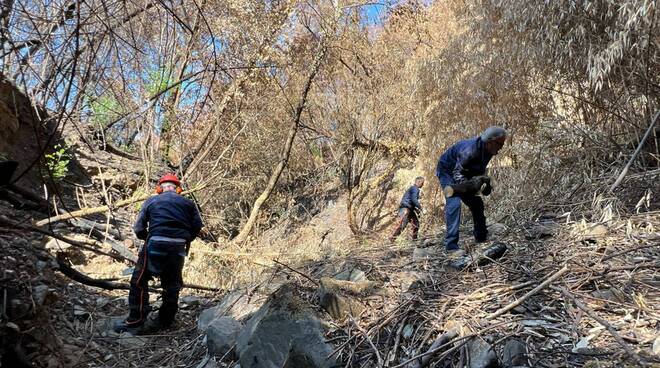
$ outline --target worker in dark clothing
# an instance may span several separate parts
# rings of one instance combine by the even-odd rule
[[[458,142],[445,151],[440,158],[436,170],[436,174],[443,189],[448,186],[462,183],[476,176],[485,175],[487,166],[493,156],[497,154],[504,145],[507,133],[505,129],[495,126],[490,126],[480,136]],[[472,213],[474,225],[474,236],[476,242],[485,242],[487,237],[486,219],[484,213],[484,204],[482,198],[474,194],[457,195],[449,197],[445,196],[446,200],[445,212],[446,228],[445,244],[446,250],[457,256],[463,253],[458,247],[461,209],[461,202],[465,203]]]
[[[130,281],[129,302],[129,316],[123,321],[117,322],[114,327],[115,331],[137,333],[169,327],[173,322],[178,309],[179,292],[183,285],[182,270],[190,243],[195,239],[203,226],[197,207],[192,201],[180,195],[181,191],[180,180],[172,174],[167,174],[159,180],[156,191],[158,195],[150,197],[143,205],[134,226],[134,232],[139,239],[146,240],[139,252],[139,256]],[[155,276],[160,277],[162,290],[162,303],[157,318],[146,320],[150,310],[149,304],[148,281]]]
[[[420,189],[423,187],[425,179],[421,176],[416,178],[414,183],[404,194],[400,203],[397,221],[395,229],[389,239],[392,242],[398,237],[410,221],[411,224],[411,238],[414,240],[418,238],[419,222],[418,212],[422,212],[422,207],[419,200]]]

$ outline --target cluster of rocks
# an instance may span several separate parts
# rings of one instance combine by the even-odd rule
[[[377,291],[379,284],[367,279],[364,272],[358,269],[351,269],[329,277],[324,277],[320,279],[316,290],[289,283],[281,285],[267,296],[261,294],[238,290],[228,293],[218,305],[202,312],[198,320],[198,331],[206,333],[206,343],[210,354],[218,358],[230,357],[238,361],[242,368],[262,367],[317,368],[334,367],[337,363],[332,356],[333,346],[326,342],[324,315],[318,311],[317,303],[332,318],[338,321],[344,320],[350,316],[357,318],[365,307],[360,299]],[[210,368],[211,361],[206,359],[202,367]]]
[[[55,285],[55,275],[53,271],[57,265],[47,252],[40,248],[36,235],[28,238],[16,237],[10,242],[5,243],[4,253],[0,258],[0,266],[1,272],[0,285],[4,302],[0,303],[0,314],[4,317],[0,319],[0,365],[18,367],[24,366],[32,361],[44,366],[53,366],[58,361],[38,355],[44,350],[55,349],[59,346],[50,329],[34,328],[42,325],[50,313],[52,303],[58,299],[58,291]]]
[[[309,302],[304,299],[298,286],[291,284],[283,284],[264,300],[258,296],[251,296],[244,292],[236,291],[227,295],[220,304],[201,313],[198,322],[198,330],[206,332],[206,341],[209,353],[218,357],[231,356],[238,359],[241,368],[256,367],[286,367],[293,368],[332,367],[335,363],[331,357],[332,347],[325,340],[321,320]]]
[[[198,320],[198,330],[205,333],[209,354],[220,360],[228,358],[235,360],[241,368],[272,367],[323,368],[337,366],[333,355],[333,346],[327,343],[324,319],[329,317],[338,322],[351,318],[359,318],[366,307],[364,299],[381,292],[381,285],[377,282],[368,280],[364,272],[354,268],[329,277],[320,278],[317,290],[293,284],[283,284],[268,296],[239,290],[228,293],[219,304],[202,312]],[[526,346],[518,340],[509,339],[499,355],[493,348],[487,338],[473,338],[468,341],[465,348],[467,366],[471,368],[506,367],[525,366]],[[440,337],[428,350],[432,350],[462,335],[455,328]],[[424,359],[419,359],[410,363],[407,368],[419,368],[428,365],[435,354],[430,354]],[[207,357],[197,368],[215,368],[214,360]],[[328,315],[317,311],[316,302]]]

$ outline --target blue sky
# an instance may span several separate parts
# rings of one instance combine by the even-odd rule
[[[373,4],[364,6],[363,9],[364,13],[366,16],[366,22],[369,24],[381,24],[387,12],[387,6],[382,3],[375,3]]]

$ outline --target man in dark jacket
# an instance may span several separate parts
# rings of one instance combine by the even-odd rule
[[[423,187],[425,179],[420,176],[415,179],[415,183],[405,192],[400,203],[397,221],[395,229],[389,239],[392,242],[398,237],[410,221],[411,224],[411,237],[413,240],[417,239],[419,226],[418,212],[423,211],[419,199],[420,189]]]
[[[134,227],[134,231],[137,237],[146,241],[139,253],[139,257],[131,278],[129,296],[129,316],[123,321],[116,323],[113,329],[117,332],[139,333],[149,329],[167,328],[171,325],[177,312],[179,292],[183,285],[182,270],[190,242],[195,239],[203,226],[197,207],[192,201],[180,195],[181,189],[180,182],[174,174],[167,174],[160,179],[156,191],[158,195],[151,197],[144,202]],[[162,303],[156,320],[150,320],[151,326],[145,326],[150,309],[149,305],[148,282],[154,276],[160,276],[162,291]]]
[[[443,189],[449,185],[460,184],[473,177],[486,174],[486,168],[492,157],[498,153],[505,143],[507,133],[505,129],[495,126],[491,126],[478,137],[460,141],[452,146],[442,154],[437,165],[436,174]],[[447,229],[444,243],[448,252],[458,251],[459,232],[461,209],[461,202],[465,203],[472,213],[474,225],[474,234],[476,242],[484,242],[487,238],[486,219],[484,213],[484,205],[481,197],[471,194],[446,197],[445,216]]]

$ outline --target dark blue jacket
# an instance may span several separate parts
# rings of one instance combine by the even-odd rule
[[[149,236],[162,236],[170,238],[176,238],[185,239],[189,242],[196,238],[203,225],[200,216],[195,204],[190,200],[172,191],[168,191],[158,195],[151,197],[145,201],[142,207],[134,226],[134,231],[138,238],[144,240]]]
[[[485,175],[487,166],[493,155],[487,152],[480,137],[460,141],[449,148],[441,155],[436,168],[436,175],[439,179],[443,187],[449,185],[462,182],[475,176],[481,175]]]
[[[420,190],[416,185],[412,185],[404,194],[401,201],[399,208],[407,208],[413,210],[422,208],[419,202],[419,196]]]

